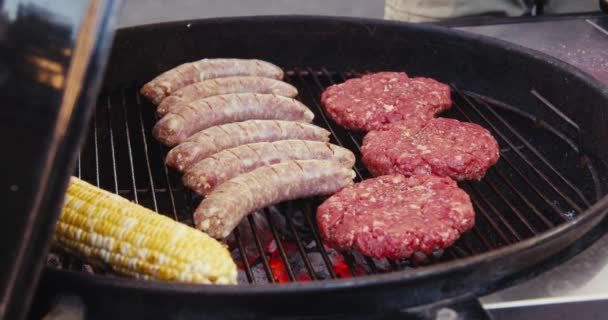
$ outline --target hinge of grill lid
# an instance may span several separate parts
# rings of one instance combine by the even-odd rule
[[[0,160],[0,194],[2,198],[4,216],[0,228],[3,238],[0,242],[0,319],[22,319],[26,314],[49,248],[53,228],[61,207],[67,182],[75,163],[76,153],[90,118],[113,35],[112,26],[119,1],[111,0],[61,1],[0,1],[0,102],[0,134],[3,138],[5,154]]]

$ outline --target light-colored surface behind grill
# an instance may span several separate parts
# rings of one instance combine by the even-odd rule
[[[118,23],[119,27],[160,22],[217,17],[289,14],[312,15],[348,16],[359,17],[382,18],[384,14],[384,0],[181,0],[177,1],[155,0],[124,0]]]
[[[122,27],[168,21],[174,21],[217,17],[289,14],[343,16],[356,17],[379,18],[387,17],[392,19],[407,20],[407,15],[402,12],[395,12],[395,4],[399,3],[399,8],[406,8],[405,11],[420,14],[429,13],[429,0],[404,0],[390,1],[385,10],[385,0],[181,0],[177,1],[157,0],[124,0],[124,4],[119,17],[118,26]],[[521,6],[516,5],[522,0],[443,0],[439,1],[435,0],[441,8],[437,11],[445,11],[445,6],[441,3],[456,3],[451,5],[461,7],[460,3],[464,2],[468,5],[458,9],[450,10],[443,13],[450,16],[460,16],[489,11],[518,15],[524,12]],[[599,10],[595,0],[552,0],[547,4],[546,12],[557,13],[595,11]],[[435,10],[431,10],[431,15],[435,16]],[[415,18],[408,21],[416,21]]]

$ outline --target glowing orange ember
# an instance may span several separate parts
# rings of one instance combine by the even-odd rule
[[[287,272],[285,266],[284,262],[279,258],[275,257],[271,257],[269,261],[269,265],[273,275],[274,280],[279,283],[285,283],[289,282],[289,277]]]
[[[339,278],[351,278],[353,275],[348,266],[345,262],[341,256],[336,256],[334,260],[332,262],[332,266],[334,271]]]

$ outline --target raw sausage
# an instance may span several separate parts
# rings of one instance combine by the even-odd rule
[[[301,160],[318,159],[335,161],[350,169],[355,163],[355,157],[351,150],[324,142],[297,140],[283,140],[281,141],[255,143],[240,146],[222,151],[202,160],[185,173],[183,177],[183,184],[201,195],[207,195],[216,187],[242,173],[249,172],[261,166],[274,164],[290,160]]]
[[[178,90],[193,83],[210,79],[231,76],[243,75],[258,76],[282,80],[284,73],[278,66],[265,61],[254,59],[223,59],[205,59],[180,65],[161,74],[143,86],[140,93],[147,98],[153,103],[157,105],[166,97]]]
[[[217,125],[253,119],[269,120],[274,119],[309,122],[314,118],[314,114],[304,105],[295,99],[269,94],[241,93],[215,96],[183,104],[176,108],[173,113],[168,114],[159,121],[153,129],[153,136],[165,145],[171,146],[181,143],[196,132]]]
[[[292,160],[286,162],[260,167],[250,172],[239,175],[219,186],[203,200],[194,213],[194,221],[197,228],[216,238],[225,238],[245,216],[254,211],[279,202],[318,195],[328,195],[334,193],[343,187],[351,184],[355,174],[353,170],[345,167],[337,162],[325,160]]]
[[[153,136],[163,144],[171,146],[181,143],[189,137],[199,131],[216,125],[254,119],[272,120],[270,119],[311,122],[315,115],[302,103],[294,99],[270,94],[239,93],[235,94],[220,95],[198,100],[181,105],[161,119],[155,126],[153,130]]]
[[[207,80],[195,83],[185,87],[177,91],[163,100],[157,108],[157,113],[162,116],[172,111],[176,105],[208,97],[222,94],[252,92],[259,93],[270,93],[282,96],[291,97],[295,97],[298,93],[297,89],[289,84],[279,80],[269,78],[250,76],[235,76],[231,77],[227,77]]]
[[[233,123],[211,127],[195,134],[186,141],[175,147],[167,154],[166,161],[167,165],[181,171],[189,170],[194,164],[207,157],[223,150],[246,144],[260,142],[269,142],[289,139],[293,139],[328,142],[329,138],[330,132],[324,129],[311,124],[300,122],[277,120],[248,120],[248,121]]]

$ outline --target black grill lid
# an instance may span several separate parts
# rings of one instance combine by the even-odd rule
[[[52,1],[0,1],[0,96],[2,103],[0,114],[0,134],[3,138],[3,156],[0,161],[0,192],[4,216],[0,228],[2,239],[0,245],[0,319],[20,319],[25,315],[42,268],[45,255],[50,245],[50,236],[57,218],[69,175],[74,166],[75,154],[91,114],[91,106],[96,96],[113,34],[113,17],[120,1],[108,0],[92,0],[84,2]]]

